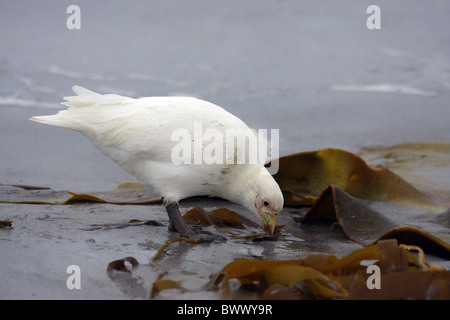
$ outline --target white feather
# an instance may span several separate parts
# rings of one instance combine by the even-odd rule
[[[177,201],[183,198],[197,195],[218,196],[241,204],[252,210],[255,196],[264,192],[282,202],[282,197],[280,189],[270,174],[261,175],[260,170],[267,171],[262,165],[235,165],[219,164],[205,165],[187,164],[175,165],[171,158],[171,153],[178,141],[171,141],[172,131],[179,129],[186,130],[194,137],[194,121],[201,121],[203,133],[212,128],[226,135],[226,130],[251,130],[244,122],[222,108],[209,102],[189,97],[148,97],[136,99],[112,94],[102,95],[75,85],[73,89],[77,95],[63,98],[67,101],[61,103],[69,107],[54,115],[46,116],[35,116],[30,120],[78,131],[88,137],[97,148],[143,182],[150,185],[169,201]],[[237,155],[248,150],[242,150],[236,143],[234,151]],[[202,149],[209,143],[204,141]]]

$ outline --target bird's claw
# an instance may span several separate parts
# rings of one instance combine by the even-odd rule
[[[200,228],[196,227],[192,228],[191,227],[187,233],[181,233],[180,235],[185,238],[196,241],[208,243],[215,241],[219,242],[223,242],[227,241],[227,238],[223,237],[224,236],[214,234],[208,231],[205,231]]]

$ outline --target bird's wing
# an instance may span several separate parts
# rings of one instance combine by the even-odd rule
[[[135,100],[120,109],[120,116],[111,115],[106,125],[102,126],[102,141],[109,145],[115,145],[129,152],[152,160],[171,161],[172,152],[176,146],[184,152],[191,150],[191,163],[197,163],[194,157],[199,151],[203,156],[208,157],[208,149],[213,155],[219,148],[225,152],[228,146],[227,136],[234,134],[241,135],[247,135],[246,140],[248,146],[248,137],[254,137],[254,132],[241,120],[217,105],[196,98],[184,97],[152,97]],[[233,139],[234,143],[229,151],[236,155],[246,152],[238,142]]]
[[[183,142],[192,142],[192,157],[200,147],[203,151],[208,145],[210,151],[215,148],[211,144],[221,133],[224,154],[227,146],[226,138],[228,133],[247,134],[252,137],[247,125],[238,118],[217,105],[196,98],[186,97],[150,97],[135,99],[113,94],[102,95],[81,87],[75,86],[74,90],[78,95],[64,98],[63,104],[69,107],[55,115],[34,117],[33,120],[78,131],[90,138],[94,145],[107,155],[120,164],[132,160],[171,161],[172,152],[175,146],[180,146],[183,132],[187,138]],[[231,149],[234,157],[248,154],[248,149],[243,148],[237,141]],[[198,139],[203,140],[199,144]]]

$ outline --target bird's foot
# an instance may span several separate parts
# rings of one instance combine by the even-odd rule
[[[181,236],[190,240],[192,240],[196,242],[199,242],[210,243],[214,241],[221,242],[225,242],[227,239],[224,237],[219,235],[211,234],[181,234]]]
[[[222,242],[226,241],[226,238],[222,236],[213,234],[207,231],[204,231],[199,225],[188,226],[186,222],[182,218],[177,203],[171,203],[166,206],[166,210],[168,214],[170,222],[169,226],[169,230],[178,232],[182,237],[196,241],[205,242],[210,242],[217,241]]]
[[[187,239],[200,242],[204,242],[209,243],[215,241],[220,242],[224,242],[227,240],[224,236],[214,234],[208,231],[203,230],[200,226],[196,225],[189,227],[185,230],[182,232],[179,231],[180,236]],[[178,230],[174,230],[172,231],[176,231]]]

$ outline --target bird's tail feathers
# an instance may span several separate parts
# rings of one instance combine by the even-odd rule
[[[64,97],[65,102],[60,103],[70,108],[68,109],[75,108],[88,107],[96,105],[110,105],[121,104],[134,99],[122,96],[115,94],[107,94],[103,95],[92,91],[78,85],[72,87],[73,91],[78,95]]]
[[[65,102],[60,103],[62,104],[69,107],[69,108],[73,107],[76,108],[83,107],[87,107],[95,104],[104,96],[87,89],[80,86],[74,86],[72,87],[73,91],[78,95],[72,96],[68,96],[64,97]]]
[[[69,119],[64,116],[64,114],[68,110],[64,110],[54,115],[36,116],[30,118],[30,120],[42,123],[49,125],[65,128],[75,130],[79,130],[80,126],[79,122],[75,119]]]
[[[63,110],[54,115],[38,116],[30,118],[30,120],[43,123],[49,125],[80,131],[86,128],[86,120],[94,118],[95,112],[88,107],[115,105],[127,103],[135,99],[114,94],[108,94],[102,95],[87,89],[80,86],[73,86],[73,91],[78,95],[64,97],[65,102],[62,102],[63,105],[68,106],[68,110]]]
[[[92,106],[102,99],[103,95],[99,94],[87,89],[80,86],[73,86],[73,91],[78,95],[74,96],[63,97],[68,102],[62,102],[61,104],[68,106],[68,110],[63,110],[54,115],[34,116],[30,120],[50,125],[69,129],[78,130],[82,127],[79,117],[77,116],[78,112],[75,113],[70,109],[75,108]]]

